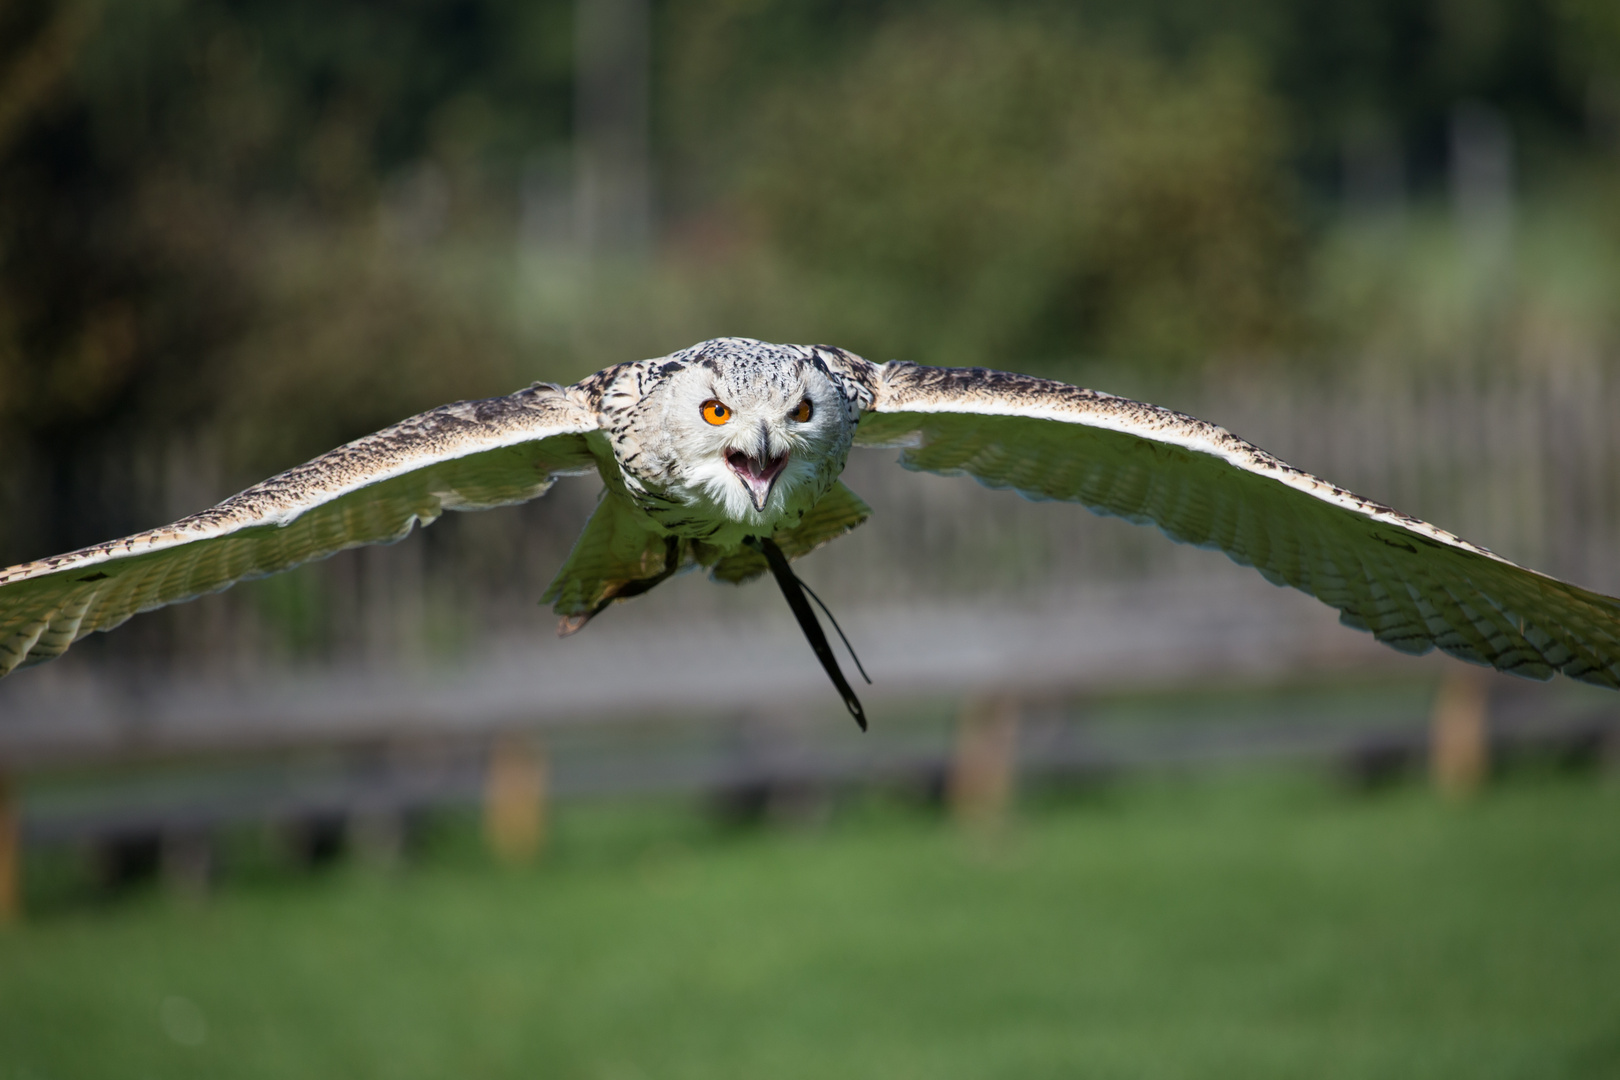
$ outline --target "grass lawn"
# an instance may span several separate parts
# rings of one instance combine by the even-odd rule
[[[112,1077],[389,1077],[791,1078],[1110,1077],[1614,1077],[1620,1070],[1620,787],[1605,777],[1515,780],[1467,807],[1444,806],[1416,786],[1360,796],[1305,776],[1250,776],[1122,785],[1098,797],[1028,806],[1000,841],[974,840],[917,813],[852,809],[816,831],[724,831],[683,807],[564,808],[552,859],[530,871],[500,870],[452,843],[397,876],[346,868],[311,878],[232,879],[201,909],[153,893],[114,904],[57,906],[0,935],[0,1080]]]

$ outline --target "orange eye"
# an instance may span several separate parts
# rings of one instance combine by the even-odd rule
[[[800,423],[808,422],[811,418],[813,414],[813,409],[811,401],[805,397],[798,405],[794,411],[789,414],[790,419]]]
[[[717,426],[727,423],[732,415],[732,409],[716,399],[709,399],[701,405],[700,410],[703,417],[709,424]]]

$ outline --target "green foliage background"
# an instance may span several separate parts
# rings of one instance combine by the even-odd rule
[[[533,192],[567,184],[573,124],[573,4],[564,0],[418,0],[391,6],[250,0],[19,0],[0,15],[0,563],[144,527],[417,409],[542,377],[569,379],[626,356],[655,355],[720,332],[835,341],[875,357],[1039,370],[1134,391],[1257,365],[1316,377],[1609,361],[1620,285],[1620,23],[1600,0],[1377,1],[1324,7],[1299,0],[843,3],[838,0],[655,0],[651,128],[660,228],[649,260],[587,264],[532,231]],[[1482,101],[1512,125],[1519,197],[1513,260],[1506,275],[1478,275],[1447,211],[1448,125],[1459,102]],[[1347,197],[1358,152],[1392,147],[1405,195],[1392,207],[1360,209]],[[195,496],[175,506],[174,455],[185,458]]]

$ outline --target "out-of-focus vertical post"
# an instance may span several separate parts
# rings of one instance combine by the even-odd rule
[[[1489,765],[1487,722],[1488,693],[1482,672],[1456,664],[1442,680],[1432,708],[1430,759],[1431,776],[1437,789],[1447,798],[1464,799],[1476,793],[1486,777]]]
[[[21,887],[21,857],[20,814],[12,783],[4,773],[0,773],[0,925],[11,923],[20,919],[22,912]]]
[[[651,237],[651,183],[648,139],[650,42],[649,0],[575,0],[576,91],[576,238],[582,254],[638,258],[646,253]]]
[[[213,883],[215,868],[213,839],[204,828],[187,828],[170,831],[162,839],[160,859],[163,876],[170,890],[185,903],[199,904],[206,900]]]
[[[1515,141],[1507,117],[1482,101],[1463,101],[1453,109],[1450,126],[1450,175],[1454,216],[1472,271],[1483,275],[1493,291],[1507,287],[1513,254],[1515,201]]]
[[[963,707],[948,787],[948,797],[953,815],[960,822],[973,828],[995,828],[1005,817],[1014,785],[1020,709],[1015,699],[1003,696],[984,701],[970,701]]]
[[[548,767],[544,751],[536,740],[515,733],[497,737],[491,749],[484,794],[484,832],[491,850],[501,861],[511,864],[529,864],[539,856],[545,837]]]

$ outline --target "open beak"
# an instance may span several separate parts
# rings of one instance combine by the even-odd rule
[[[763,512],[775,483],[787,463],[788,453],[769,459],[759,459],[736,449],[727,453],[727,464],[743,481],[748,490],[750,499],[756,511]]]

